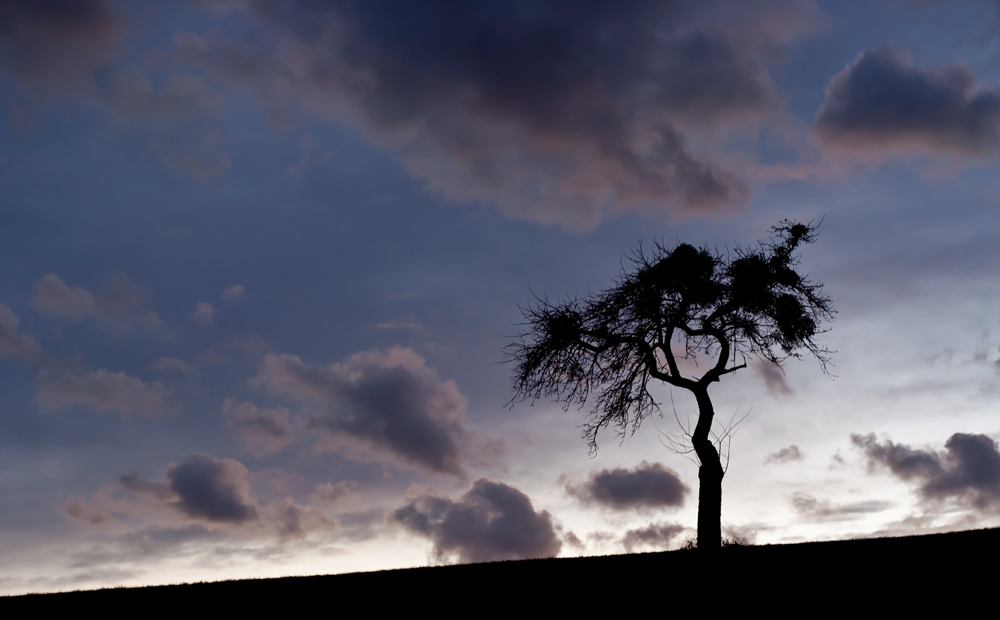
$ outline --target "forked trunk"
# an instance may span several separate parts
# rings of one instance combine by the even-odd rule
[[[701,464],[699,470],[699,494],[697,536],[697,547],[702,550],[719,549],[721,545],[721,511],[723,470],[719,454],[709,437],[714,417],[714,410],[705,387],[694,392],[699,406],[699,417],[692,439],[693,446]]]

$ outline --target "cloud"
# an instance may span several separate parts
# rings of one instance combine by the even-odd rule
[[[159,381],[149,384],[137,378],[126,375],[124,371],[112,372],[103,369],[86,375],[72,374],[61,375],[47,382],[36,393],[41,411],[49,411],[79,404],[98,412],[115,412],[125,416],[136,414],[151,416],[157,415],[164,409],[166,397],[169,393]]]
[[[854,62],[831,80],[827,88],[827,100],[817,113],[815,128],[817,134],[825,143],[856,148],[879,149],[916,146],[935,151],[949,151],[979,156],[994,151],[1000,142],[1000,89],[977,90],[974,76],[965,64],[943,64],[933,69],[918,69],[909,55],[890,46],[862,52]]]
[[[31,362],[38,361],[44,356],[44,352],[34,339],[29,336],[19,333],[18,328],[20,320],[7,305],[0,304],[0,356],[10,356],[19,358],[24,361]]]
[[[204,302],[197,302],[195,308],[189,315],[192,321],[194,321],[197,325],[203,329],[208,329],[212,327],[214,323],[214,309],[211,304]]]
[[[423,331],[423,326],[415,321],[400,321],[393,319],[385,322],[380,322],[376,324],[376,328],[382,330],[401,329],[417,331]]]
[[[154,372],[166,374],[171,373],[186,375],[196,376],[200,374],[199,370],[189,363],[179,358],[159,357],[150,364],[149,369]]]
[[[916,449],[887,440],[881,444],[872,433],[866,436],[851,434],[852,443],[865,453],[870,468],[885,467],[898,478],[919,483],[918,491],[921,497],[931,501],[953,499],[979,510],[995,509],[1000,503],[1000,452],[996,441],[983,434],[954,433],[945,443],[945,452]]]
[[[466,400],[452,381],[442,381],[436,372],[426,366],[423,358],[409,348],[395,347],[385,352],[372,351],[355,354],[343,363],[320,367],[306,366],[299,357],[290,355],[267,355],[259,374],[250,383],[267,389],[273,393],[291,396],[310,406],[310,428],[329,432],[351,456],[359,449],[374,458],[421,468],[427,471],[463,475],[462,454],[472,447],[476,437],[464,427]]]
[[[787,382],[787,378],[781,367],[759,361],[755,361],[751,367],[759,377],[763,379],[767,388],[769,393],[775,396],[788,395],[794,392]]]
[[[245,286],[237,284],[224,289],[221,294],[221,297],[228,300],[232,300],[241,299],[245,292]]]
[[[277,115],[293,101],[360,126],[372,142],[395,149],[410,171],[438,194],[454,202],[494,201],[509,216],[579,229],[592,227],[612,209],[665,210],[673,214],[714,213],[739,207],[746,198],[746,185],[689,144],[701,129],[713,134],[722,125],[757,121],[777,109],[777,98],[765,64],[770,53],[818,25],[817,5],[807,0],[774,0],[736,5],[719,1],[634,1],[623,3],[579,2],[570,7],[556,0],[523,0],[502,4],[454,1],[423,5],[291,0],[281,3],[249,2],[251,30],[244,36],[183,34],[177,38],[178,53],[199,68],[256,91]]]
[[[675,472],[658,463],[651,464],[645,461],[631,470],[620,468],[590,472],[588,482],[580,484],[566,482],[565,488],[568,493],[587,503],[595,503],[618,510],[631,510],[637,508],[674,508],[682,506],[686,495],[689,491]]]
[[[791,504],[796,511],[807,520],[817,522],[839,521],[856,519],[868,514],[884,511],[892,506],[892,502],[874,500],[836,505],[827,500],[820,500],[806,493],[797,492],[791,496]]]
[[[669,548],[678,535],[685,531],[685,527],[677,523],[663,523],[651,523],[643,528],[629,529],[622,538],[622,543],[628,553],[632,553],[637,547],[650,547],[660,549]]]
[[[309,495],[310,501],[321,504],[342,513],[358,513],[366,510],[367,506],[356,491],[358,483],[351,481],[342,481],[335,483],[329,482],[315,485],[314,492]]]
[[[805,456],[796,445],[792,445],[778,450],[769,454],[763,464],[777,464],[803,460]]]
[[[114,51],[116,35],[120,29],[120,23],[103,0],[72,0],[44,1],[0,0],[0,66],[6,65],[14,72],[21,84],[31,90],[49,94],[60,88],[77,84]]]
[[[457,502],[431,495],[421,495],[402,507],[392,512],[389,519],[411,531],[431,539],[434,545],[434,555],[440,562],[452,558],[462,563],[495,561],[556,556],[562,548],[548,511],[536,512],[529,498],[518,490],[505,484],[484,479],[474,481],[472,488]]]
[[[78,497],[72,497],[61,505],[61,509],[70,519],[83,524],[89,527],[106,528],[110,529],[121,525],[111,512],[91,505],[86,499]]]
[[[229,459],[220,460],[203,456],[194,456],[178,465],[171,465],[166,472],[167,486],[176,498],[170,504],[187,517],[217,522],[240,523],[257,518],[257,512],[249,495],[248,470],[239,462]],[[148,493],[156,487],[140,486],[124,477],[120,480],[125,488]]]
[[[263,520],[274,529],[280,541],[292,539],[305,539],[309,533],[316,531],[324,531],[331,532],[339,529],[338,523],[334,520],[327,517],[320,511],[314,508],[304,507],[295,504],[291,496],[263,507],[260,512]]]
[[[155,80],[143,72],[129,70],[108,73],[92,84],[96,97],[119,125],[137,128],[145,132],[149,149],[160,158],[169,170],[204,181],[212,181],[225,175],[233,165],[224,150],[224,99],[210,82],[199,77],[174,71],[162,79]]]
[[[248,402],[241,403],[229,397],[222,406],[222,415],[231,429],[244,443],[248,452],[258,457],[279,452],[292,441],[292,425],[289,421],[290,410],[283,408],[270,409],[260,408]]]
[[[158,315],[147,307],[152,303],[149,289],[133,281],[120,272],[108,282],[99,296],[86,289],[68,286],[56,274],[46,274],[34,285],[31,300],[33,307],[45,316],[75,321],[94,320],[102,330],[116,334],[122,334],[138,328],[155,331],[163,331],[164,327]]]

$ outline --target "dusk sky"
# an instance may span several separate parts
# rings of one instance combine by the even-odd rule
[[[515,402],[502,348],[520,334],[521,310],[537,296],[562,301],[608,288],[640,245],[689,243],[725,251],[755,245],[781,219],[820,223],[816,242],[801,248],[801,272],[822,283],[838,314],[816,341],[832,350],[829,377],[808,354],[778,369],[754,362],[710,389],[720,424],[744,417],[732,438],[722,506],[723,532],[762,544],[925,533],[1000,525],[1000,3],[989,0],[616,0],[406,1],[266,0],[0,0],[0,594],[287,575],[324,574],[448,563],[675,549],[696,534],[698,466],[669,445],[698,411],[689,392],[654,386],[664,416],[647,418],[635,434],[601,431],[593,458],[580,432],[587,413],[553,401]]]

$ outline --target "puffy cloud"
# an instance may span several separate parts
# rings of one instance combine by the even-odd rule
[[[763,464],[777,464],[803,460],[806,457],[796,445],[790,445],[790,446],[783,448],[769,454]]]
[[[86,375],[68,374],[59,376],[43,385],[36,394],[41,410],[48,411],[80,404],[99,412],[116,412],[125,416],[136,414],[155,416],[163,410],[168,392],[159,381],[149,384],[135,377],[128,376],[124,371],[112,372],[103,369]]]
[[[227,288],[222,291],[221,295],[224,299],[231,300],[241,299],[245,292],[245,286],[237,284]]]
[[[679,507],[683,505],[685,496],[689,491],[675,472],[658,463],[651,464],[645,461],[631,470],[620,468],[590,472],[587,482],[578,485],[568,481],[565,487],[568,493],[588,503],[592,502],[619,510],[642,508],[654,508]]]
[[[203,329],[210,329],[214,323],[214,309],[211,304],[204,302],[197,302],[194,310],[189,315],[192,321],[193,321]]]
[[[628,553],[632,553],[636,548],[649,547],[660,549],[669,548],[678,535],[684,532],[686,528],[678,523],[664,523],[652,523],[642,528],[628,530],[622,538],[622,543]]]
[[[178,497],[173,506],[189,517],[211,521],[239,523],[257,518],[257,511],[249,496],[248,470],[239,462],[229,459],[222,460],[198,456],[167,469],[167,478],[170,490]]]
[[[116,35],[120,25],[104,0],[0,0],[0,63],[9,66],[23,84],[34,90],[49,92],[56,88],[77,83],[113,51]]]
[[[252,380],[252,384],[266,387],[271,393],[288,395],[310,405],[310,427],[331,433],[351,455],[359,448],[369,455],[435,472],[464,475],[460,459],[475,439],[463,424],[466,401],[453,381],[442,381],[436,372],[426,366],[423,358],[409,348],[395,347],[385,352],[364,352],[353,355],[346,362],[323,367],[305,365],[299,357],[290,355],[268,355],[259,374]]]
[[[290,410],[283,408],[272,409],[260,408],[248,402],[240,403],[233,398],[225,399],[222,409],[222,415],[233,432],[243,440],[249,452],[255,456],[261,456],[278,452],[291,442],[293,429],[289,419]]]
[[[87,289],[67,286],[56,274],[46,274],[34,285],[31,304],[45,316],[76,321],[92,319],[105,331],[120,334],[138,328],[159,331],[163,331],[163,325],[158,315],[147,307],[151,304],[151,296],[147,288],[133,281],[123,274],[119,273],[109,281],[100,295],[96,295]]]
[[[0,304],[0,356],[13,356],[29,362],[39,360],[44,354],[40,346],[29,336],[19,333],[18,328],[20,320],[7,305]]]
[[[945,452],[916,449],[887,440],[883,443],[878,441],[874,434],[864,435],[851,434],[852,443],[865,453],[870,467],[885,467],[901,480],[920,482],[919,493],[925,500],[940,500],[952,498],[979,510],[995,509],[1000,503],[1000,453],[997,442],[983,434],[954,433],[945,443]]]
[[[529,498],[518,490],[505,484],[484,479],[474,481],[472,488],[457,502],[431,495],[421,495],[390,514],[390,521],[398,523],[413,532],[431,539],[434,544],[434,553],[439,562],[453,557],[462,563],[495,561],[556,556],[562,546],[555,532],[550,514],[546,511],[536,512]]]
[[[791,498],[792,506],[801,516],[810,521],[838,521],[856,519],[868,514],[884,511],[892,506],[891,502],[876,500],[849,503],[837,505],[827,500],[821,500],[805,493],[797,492]]]
[[[947,150],[970,154],[981,154],[994,151],[1000,142],[1000,90],[977,90],[974,76],[967,66],[942,64],[933,69],[918,69],[909,55],[891,46],[862,52],[855,61],[832,79],[827,88],[827,99],[817,114],[815,130],[825,143],[862,148],[909,147],[916,145],[933,150]]]
[[[494,200],[510,216],[580,228],[593,227],[608,208],[669,209],[675,213],[713,213],[742,203],[747,191],[742,182],[689,147],[689,132],[760,117],[776,109],[776,100],[764,57],[817,24],[817,7],[810,0],[778,0],[738,4],[699,0],[562,3],[554,0],[523,0],[502,4],[450,1],[425,6],[404,2],[377,3],[292,0],[280,3],[248,2],[256,30],[247,37],[179,35],[178,52],[204,69],[255,89],[274,110],[294,100],[359,124],[373,141],[397,149],[412,173],[427,180],[431,188],[452,201]]]

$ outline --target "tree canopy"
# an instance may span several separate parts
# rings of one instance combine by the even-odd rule
[[[714,415],[707,388],[723,376],[746,367],[750,358],[780,367],[789,357],[800,358],[805,351],[817,358],[826,373],[830,351],[814,342],[824,321],[832,320],[835,311],[821,284],[797,273],[799,246],[815,241],[817,226],[785,220],[771,228],[771,237],[752,248],[737,247],[724,253],[683,243],[671,248],[656,242],[648,253],[641,245],[629,258],[631,269],[624,268],[612,287],[586,297],[551,304],[544,296],[522,310],[525,331],[505,349],[505,361],[513,366],[513,402],[553,397],[567,407],[591,405],[583,433],[592,454],[596,451],[598,431],[611,425],[622,437],[630,427],[634,433],[646,417],[660,409],[649,389],[651,378],[693,392],[699,402],[699,419],[691,441],[703,467],[718,465],[718,453],[708,439]],[[698,376],[684,376],[678,363],[681,358],[697,361],[699,356],[707,356],[711,364]],[[721,464],[717,477],[721,488]]]

